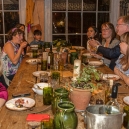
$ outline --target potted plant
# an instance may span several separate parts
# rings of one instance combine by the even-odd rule
[[[86,66],[82,69],[82,71],[80,77],[77,78],[75,82],[74,80],[71,84],[70,89],[71,93],[70,91],[70,98],[73,103],[74,103],[75,109],[80,111],[84,111],[88,105],[91,97],[91,92],[93,92],[96,88],[97,90],[99,86],[101,86],[101,84],[99,82],[99,81],[101,77],[101,73],[93,66],[88,66],[90,65]]]
[[[53,42],[53,46],[56,47],[57,47],[57,51],[59,52],[61,48],[70,47],[71,47],[71,43],[68,41],[60,39],[55,40]]]

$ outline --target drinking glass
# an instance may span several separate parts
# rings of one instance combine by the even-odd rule
[[[47,69],[47,64],[48,52],[43,52],[43,54],[41,62],[41,70],[46,71]]]
[[[49,73],[40,73],[40,82],[43,82],[48,83],[48,77],[49,79],[48,74]]]
[[[38,50],[32,50],[32,56],[33,58],[37,58],[38,52]]]
[[[51,103],[53,95],[53,91],[52,87],[48,86],[49,87],[44,87],[43,90],[43,104],[46,105],[51,105]]]
[[[82,55],[82,59],[81,57],[82,61],[82,63],[85,63],[83,64],[88,65],[88,62],[89,60],[87,56]]]

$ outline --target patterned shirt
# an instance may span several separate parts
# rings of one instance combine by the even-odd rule
[[[3,73],[5,76],[8,76],[16,74],[18,68],[22,60],[22,55],[21,55],[17,64],[13,64],[7,54],[7,52],[6,54],[3,50],[2,52],[1,61],[2,61]],[[19,45],[15,45],[13,42],[9,41],[13,46],[14,48],[14,54],[16,55],[19,49]]]
[[[39,41],[34,40],[29,44],[32,45],[43,45],[44,43],[44,42],[39,40]]]
[[[120,59],[125,55],[121,54],[116,62],[116,65],[117,69],[118,69],[124,74],[127,76],[129,76],[129,69],[125,71],[123,71],[122,66],[122,64],[120,64]]]

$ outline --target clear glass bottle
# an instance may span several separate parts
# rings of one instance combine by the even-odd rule
[[[114,86],[113,84],[111,97],[110,101],[108,101],[106,105],[107,107],[106,113],[109,114],[113,114],[118,113],[120,109],[119,104],[117,101],[117,98],[118,86],[116,83]]]
[[[106,90],[105,91],[105,104],[110,100],[111,96],[112,88],[113,84],[113,80],[109,80],[109,84]]]
[[[54,53],[52,51],[52,45],[50,45],[50,50],[48,54],[48,59],[47,63],[48,65],[48,69],[50,69],[52,65],[53,67],[54,63]]]

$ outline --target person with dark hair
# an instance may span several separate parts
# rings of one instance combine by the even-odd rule
[[[108,48],[104,47],[96,42],[96,41],[92,39],[92,40],[89,41],[90,46],[95,47],[96,47],[97,51],[98,52],[102,53],[103,56],[112,60],[109,67],[113,70],[116,64],[115,63],[116,59],[118,58],[121,53],[120,54],[120,49],[119,45],[117,45],[113,48]],[[121,16],[117,21],[116,30],[117,35],[121,36],[123,34],[126,32],[129,32],[129,15],[125,16]]]
[[[99,44],[99,36],[98,29],[94,26],[90,26],[87,31],[87,39],[88,37],[87,46],[87,50],[90,51],[94,51],[94,47],[93,49],[90,45],[89,47],[89,43],[88,43],[90,38],[91,40],[92,38],[96,40],[96,42],[97,40]]]
[[[34,33],[34,40],[29,44],[32,45],[41,45],[42,46],[44,44],[43,41],[41,41],[42,32],[39,30],[35,30]]]
[[[22,52],[25,47],[26,47],[27,43],[28,42],[21,42],[23,38],[23,32],[22,30],[17,28],[14,28],[9,31],[7,36],[8,40],[5,44],[2,51],[1,59],[2,63],[3,71],[4,76],[5,76],[10,80],[12,80],[17,71],[18,68],[21,62],[22,58]]]
[[[101,25],[102,37],[102,46],[109,48],[113,48],[121,42],[117,39],[116,38],[116,34],[115,29],[113,24],[109,22],[106,22]],[[98,54],[95,55],[93,56],[99,59],[103,59],[105,65],[106,64],[108,67],[110,65],[111,61],[110,59],[103,57],[105,56],[96,55]]]

